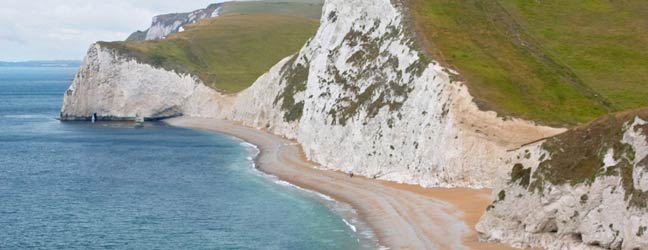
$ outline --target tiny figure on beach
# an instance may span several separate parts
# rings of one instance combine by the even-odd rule
[[[353,178],[354,174],[352,171],[349,171],[349,177],[352,178]]]
[[[93,114],[91,117],[91,122],[94,123],[95,123],[97,119],[97,115],[98,114],[94,113]]]

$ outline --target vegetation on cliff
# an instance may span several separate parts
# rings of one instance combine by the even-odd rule
[[[637,164],[644,166],[648,161],[648,157],[641,159],[635,159],[636,153],[631,145],[624,141],[624,135],[630,128],[640,133],[645,137],[648,137],[648,125],[641,125],[631,126],[636,118],[648,121],[648,109],[642,109],[607,115],[592,122],[575,128],[567,132],[548,139],[541,146],[550,155],[542,155],[537,169],[532,173],[530,168],[526,168],[521,164],[516,164],[512,169],[510,183],[516,183],[532,192],[543,192],[546,184],[561,185],[565,184],[574,185],[584,184],[589,185],[601,176],[621,176],[622,186],[630,205],[638,207],[647,207],[648,193],[636,188],[633,179],[633,173],[635,169],[635,161],[639,160]],[[611,166],[605,166],[606,158],[610,154],[615,164]],[[584,201],[588,197],[581,197]]]
[[[217,90],[227,93],[234,93],[249,87],[255,80],[283,58],[297,52],[300,48],[314,33],[318,26],[318,22],[298,17],[262,14],[252,15],[235,15],[203,20],[191,25],[185,26],[186,31],[171,35],[165,39],[157,41],[136,41],[99,43],[103,46],[118,50],[119,54],[131,57],[148,64],[184,73],[190,73],[199,77],[207,85]]]
[[[319,17],[322,5],[320,0],[277,0],[260,2],[237,2],[223,3],[223,10],[218,18],[205,19],[184,27],[185,31],[173,34],[162,40],[152,41],[100,42],[102,46],[116,50],[119,55],[133,58],[141,62],[183,73],[189,73],[198,77],[208,86],[225,93],[236,93],[248,87],[260,76],[282,59],[298,51],[301,47],[315,32],[319,24]]]
[[[648,106],[648,89],[643,86],[648,79],[648,21],[645,17],[648,12],[648,2],[640,0],[618,1],[580,1],[472,0],[462,1],[440,0],[413,0],[410,5],[411,12],[424,47],[438,60],[461,73],[471,93],[482,108],[496,111],[501,114],[527,118],[553,125],[570,125],[584,123],[611,111]]]
[[[226,2],[221,4],[221,8],[220,15],[256,14],[268,14],[287,15],[312,19],[319,21],[321,14],[323,0],[266,0],[264,1],[249,1],[245,2],[241,1]]]
[[[304,101],[296,102],[294,96],[298,93],[306,90],[309,71],[309,64],[307,60],[301,63],[295,63],[299,55],[294,55],[283,67],[281,70],[281,74],[283,77],[282,81],[285,85],[283,90],[275,99],[273,103],[276,105],[281,102],[280,108],[284,111],[284,121],[291,122],[299,120],[303,114]]]

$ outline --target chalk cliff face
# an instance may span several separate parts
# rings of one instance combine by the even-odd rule
[[[354,172],[367,176],[430,186],[465,186],[478,187],[491,186],[507,158],[507,151],[528,142],[557,133],[563,130],[537,126],[522,120],[503,120],[494,113],[479,111],[464,85],[451,80],[453,73],[423,55],[417,50],[414,36],[405,23],[402,7],[387,0],[378,1],[358,0],[349,1],[331,0],[324,5],[321,26],[316,34],[297,55],[290,59],[279,72],[281,76],[267,77],[272,80],[279,78],[279,92],[266,100],[262,107],[273,107],[260,115],[256,105],[246,112],[247,116],[233,117],[251,126],[267,127],[272,131],[298,140],[302,145],[308,158],[334,169]],[[250,90],[256,89],[258,85],[270,85],[278,82],[262,83],[268,79],[261,78]],[[241,98],[247,103],[249,98]]]
[[[184,25],[190,24],[202,19],[214,17],[218,16],[221,9],[219,4],[211,4],[207,8],[185,13],[177,13],[155,16],[152,21],[151,27],[144,31],[138,31],[130,35],[127,40],[159,40],[173,33],[181,32]]]
[[[141,64],[95,45],[65,98],[62,114],[64,118],[83,118],[95,112],[102,117],[130,117],[134,116],[159,117],[182,114],[230,119],[298,140],[302,145],[308,158],[327,168],[353,172],[370,177],[431,186],[491,187],[497,176],[507,173],[508,151],[525,143],[555,134],[563,130],[538,126],[524,120],[499,118],[494,112],[479,111],[463,83],[453,81],[453,73],[418,51],[413,33],[405,23],[404,7],[387,0],[328,0],[324,6],[320,27],[316,35],[295,55],[280,62],[245,91],[232,96],[224,96],[208,89],[197,79]]]
[[[131,120],[138,116],[150,119],[155,119],[182,115],[197,116],[215,116],[218,109],[218,104],[215,100],[222,99],[222,95],[207,87],[198,79],[189,75],[172,72],[139,63],[133,59],[120,56],[113,50],[102,47],[98,44],[93,44],[90,49],[72,84],[65,94],[61,114],[61,118],[65,120],[88,120],[95,112],[101,120]]]
[[[476,227],[482,239],[507,242],[520,247],[536,246],[551,249],[648,249],[648,109],[607,116],[587,125],[525,147],[517,151],[518,157],[511,163],[514,167],[506,183],[496,189],[493,203]]]

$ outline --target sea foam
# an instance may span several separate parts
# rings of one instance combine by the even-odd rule
[[[260,148],[256,145],[236,137],[231,136],[235,139],[241,141],[240,145],[244,147],[250,155],[246,158],[249,162],[249,165],[254,173],[263,177],[278,185],[295,189],[319,199],[330,209],[336,212],[341,218],[344,224],[348,226],[351,231],[358,237],[358,242],[360,239],[373,245],[374,248],[384,250],[389,249],[386,247],[378,244],[377,238],[372,230],[365,222],[361,221],[355,209],[348,204],[340,202],[329,196],[315,191],[303,188],[289,182],[280,179],[276,176],[263,172],[258,169],[255,161],[260,153]],[[358,231],[358,225],[359,225],[362,230]]]

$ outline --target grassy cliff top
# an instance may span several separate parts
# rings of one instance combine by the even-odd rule
[[[460,72],[471,93],[482,108],[496,111],[501,114],[522,117],[553,125],[571,125],[584,123],[611,111],[648,106],[648,48],[648,1],[641,0],[611,1],[606,0],[572,1],[549,0],[543,1],[513,0],[412,0],[411,12],[424,47],[436,58],[446,65]]]
[[[132,57],[141,62],[168,69],[197,76],[207,85],[219,91],[226,93],[236,93],[250,86],[260,76],[267,71],[280,60],[298,51],[309,38],[315,33],[320,23],[316,20],[297,16],[266,14],[231,14],[211,19],[205,19],[194,24],[185,26],[185,31],[171,35],[164,40],[154,41],[101,42],[100,45],[117,50],[120,55]]]
[[[514,165],[509,182],[517,184],[532,192],[543,192],[547,184],[555,185],[592,185],[599,177],[615,176],[621,178],[621,186],[629,205],[641,208],[648,208],[648,191],[643,190],[634,184],[634,171],[640,171],[641,167],[637,169],[635,167],[645,165],[648,161],[648,157],[643,156],[641,152],[635,152],[635,148],[624,139],[624,135],[629,131],[645,138],[648,132],[648,124],[634,123],[636,118],[646,121],[648,117],[648,107],[605,115],[589,123],[577,126],[566,132],[550,138],[542,143],[542,147],[547,153],[540,155],[539,164],[535,170],[519,163]],[[611,156],[615,163],[610,166],[606,158]],[[634,157],[645,157],[639,160]]]
[[[222,3],[221,8],[220,15],[254,14],[274,14],[287,15],[319,20],[320,18],[324,0],[266,0],[264,1],[247,1],[239,2],[235,1]]]

